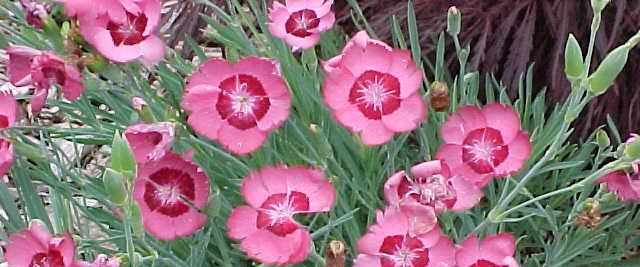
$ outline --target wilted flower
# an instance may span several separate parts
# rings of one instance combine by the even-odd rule
[[[47,97],[49,88],[57,83],[61,88],[65,98],[70,100],[74,100],[80,96],[84,90],[81,74],[75,66],[66,62],[61,58],[52,52],[36,50],[32,48],[18,45],[13,45],[6,49],[9,56],[8,71],[10,82],[16,86],[23,86],[31,84],[35,87],[35,92],[31,102],[32,110],[36,112],[40,111],[44,105]]]
[[[4,256],[9,266],[14,267],[29,267],[40,266],[63,267],[76,267],[77,263],[75,260],[75,245],[73,239],[70,234],[66,234],[62,237],[52,237],[42,223],[34,220],[28,230],[23,230],[18,233],[9,235],[9,241],[5,248]]]
[[[143,163],[150,161],[157,160],[161,158],[167,153],[171,151],[171,147],[173,143],[175,134],[174,128],[172,124],[168,122],[158,122],[160,123],[148,124],[142,123],[129,126],[125,130],[123,134],[130,145],[137,163]]]
[[[182,107],[191,112],[187,122],[196,132],[212,140],[217,140],[230,151],[242,155],[256,151],[266,140],[269,133],[280,126],[288,117],[291,104],[290,94],[274,62],[268,59],[253,57],[248,57],[233,64],[225,60],[217,59],[211,59],[200,66],[199,71],[190,76],[188,82],[182,102]]]
[[[227,223],[228,234],[231,238],[241,240],[240,248],[251,258],[266,264],[284,265],[301,262],[306,258],[311,241],[309,233],[305,228],[294,220],[295,215],[330,211],[336,196],[335,190],[324,176],[323,171],[301,167],[292,167],[278,166],[276,167],[267,167],[253,172],[242,181],[241,192],[248,205],[236,207],[232,212]]]
[[[480,242],[476,236],[470,236],[456,249],[456,266],[463,267],[518,267],[519,265],[516,261],[513,256],[515,252],[515,238],[509,233],[502,233],[495,235],[489,236]]]
[[[430,86],[429,95],[430,106],[436,111],[441,112],[448,110],[450,105],[450,99],[449,90],[447,84],[438,81],[434,81]]]
[[[531,143],[527,134],[520,129],[520,120],[512,108],[500,104],[494,103],[485,106],[482,110],[474,106],[465,106],[458,109],[457,113],[451,114],[440,130],[441,136],[445,143],[437,150],[436,159],[443,159],[453,172],[454,175],[460,175],[466,180],[481,188],[494,177],[511,175],[519,171],[531,154]]]
[[[454,266],[454,248],[452,242],[446,237],[441,235],[439,226],[426,233],[418,234],[412,233],[409,220],[405,214],[395,209],[389,209],[384,212],[377,210],[376,223],[370,227],[368,233],[363,236],[357,243],[359,253],[354,264],[355,267],[380,267],[403,266],[425,267]]]
[[[43,21],[50,11],[49,5],[35,1],[29,0],[21,0],[20,2],[25,14],[25,19],[28,24],[38,29],[42,28],[44,22]]]
[[[390,140],[395,133],[412,131],[424,120],[426,113],[426,106],[418,90],[422,83],[423,71],[417,68],[408,50],[394,49],[384,45],[366,41],[365,47],[360,46],[357,42],[344,52],[337,65],[329,64],[330,69],[323,85],[323,96],[325,104],[330,108],[336,120],[353,132],[360,134],[363,143],[367,145],[380,145]]]
[[[594,182],[597,183],[605,183],[608,190],[613,193],[617,196],[619,200],[624,201],[632,201],[636,202],[640,201],[640,173],[636,172],[615,171],[602,176]]]
[[[307,49],[316,45],[320,40],[321,33],[330,29],[335,22],[335,14],[330,10],[334,0],[308,0],[304,1],[298,0],[286,0],[285,6],[275,0],[269,12],[269,20],[268,27],[271,34],[283,40],[292,47],[294,51],[300,49]]]
[[[134,199],[139,205],[145,229],[152,235],[159,239],[169,240],[190,235],[206,224],[207,216],[199,211],[207,204],[208,195],[210,191],[209,180],[204,172],[195,164],[171,152],[167,152],[165,156],[155,161],[150,161],[144,164],[139,165],[133,191]]]
[[[455,211],[462,211],[467,210],[476,205],[483,196],[483,192],[478,188],[460,176],[452,175],[450,169],[444,161],[440,160],[431,160],[433,161],[424,162],[412,167],[410,176],[406,175],[404,171],[397,172],[388,179],[384,186],[384,195],[388,204],[393,205],[403,205],[415,203],[426,206],[432,207],[438,214],[447,209],[451,209]]]

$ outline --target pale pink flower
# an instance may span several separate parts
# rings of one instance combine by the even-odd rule
[[[15,123],[18,117],[19,112],[19,108],[17,103],[15,99],[11,93],[0,91],[0,130],[12,127]]]
[[[153,124],[139,123],[126,128],[123,134],[127,140],[134,154],[135,160],[139,164],[149,161],[157,160],[163,157],[166,153],[171,151],[171,147],[173,143],[175,135],[175,132],[173,124],[168,122],[159,122]]]
[[[366,46],[354,45],[343,53],[340,63],[333,67],[325,79],[323,89],[324,102],[331,110],[336,120],[353,132],[360,134],[363,143],[367,145],[380,145],[390,140],[395,133],[412,131],[424,120],[427,110],[423,99],[418,90],[422,84],[423,72],[418,68],[407,50],[398,49],[372,42],[366,42]]]
[[[388,50],[392,50],[392,47],[381,41],[371,38],[366,31],[362,30],[355,34],[347,43],[340,54],[324,62],[322,62],[322,66],[325,72],[329,73],[334,69],[341,64],[343,55],[345,52],[351,49],[363,49],[369,44],[375,44],[380,45],[388,49]]]
[[[95,47],[104,57],[113,61],[123,63],[139,60],[148,66],[153,66],[164,57],[164,43],[156,34],[160,16],[161,4],[159,0],[92,0],[88,1],[68,0],[64,2],[68,14],[77,16],[80,23],[80,31],[85,40]]]
[[[453,243],[446,237],[440,234],[440,227],[435,227],[431,231],[416,233],[412,227],[410,220],[404,213],[394,209],[387,209],[384,213],[381,211],[377,211],[376,221],[375,225],[370,226],[368,233],[357,241],[358,254],[353,267],[389,267],[402,266],[425,267],[441,267],[454,266],[454,250]]]
[[[110,258],[103,254],[99,254],[101,255],[98,255],[93,263],[91,263],[90,267],[119,267],[120,265],[120,260],[117,258]]]
[[[481,188],[495,177],[501,177],[515,174],[523,167],[526,160],[531,156],[531,143],[527,134],[521,130],[519,117],[512,108],[492,102],[481,109],[471,105],[459,108],[457,113],[451,114],[449,118],[441,127],[440,133],[444,143],[438,150],[435,158],[444,160],[453,172],[454,175],[460,175],[466,180]]]
[[[62,237],[52,237],[42,223],[34,220],[28,230],[23,230],[9,236],[9,241],[5,248],[4,256],[9,266],[14,267],[29,267],[40,266],[63,267],[76,267],[75,254],[75,245],[73,239],[70,234],[66,234]]]
[[[330,10],[334,0],[287,0],[283,6],[280,2],[274,1],[273,6],[269,11],[269,22],[267,23],[270,33],[283,40],[292,47],[294,51],[301,49],[309,49],[316,45],[320,40],[321,33],[329,30],[335,24],[335,14]]]
[[[253,57],[248,57],[233,64],[225,60],[217,59],[208,60],[200,67],[198,71],[190,76],[181,105],[191,113],[188,119],[188,124],[199,134],[212,140],[216,140],[233,153],[241,155],[255,151],[265,142],[270,132],[276,129],[287,119],[291,105],[291,99],[290,94],[280,74],[275,62],[268,59]]]
[[[606,183],[607,190],[614,193],[621,201],[627,201],[640,202],[640,173],[636,172],[629,173],[624,171],[616,171],[604,175],[595,181],[596,184],[602,183]]]
[[[0,137],[0,178],[2,177],[9,172],[14,160],[14,152],[12,144],[6,139],[1,136]]]
[[[483,191],[467,181],[460,176],[452,175],[450,169],[444,161],[440,160],[434,160],[425,162],[412,167],[408,177],[403,170],[396,173],[390,177],[384,186],[384,195],[388,204],[393,205],[403,205],[415,203],[431,207],[439,214],[445,210],[450,209],[456,211],[463,211],[468,210],[477,204],[483,195]]]
[[[74,100],[78,98],[84,90],[81,73],[74,65],[67,63],[61,58],[52,52],[36,50],[25,46],[13,45],[6,49],[9,56],[8,71],[10,82],[16,86],[34,85],[35,91],[31,101],[32,110],[36,112],[40,111],[44,105],[47,97],[49,88],[56,84],[60,86],[65,98],[69,100]]]
[[[148,106],[148,104],[144,99],[140,97],[135,96],[131,98],[133,108],[137,111],[142,111],[144,107]]]
[[[515,243],[515,238],[509,233],[502,233],[486,237],[486,238],[480,242],[476,236],[470,236],[456,249],[456,262],[458,267],[518,267],[519,265],[513,256],[516,248]]]
[[[35,1],[29,0],[21,0],[20,2],[25,14],[25,19],[27,23],[37,29],[41,29],[43,25],[44,20],[50,11],[50,6],[46,4]]]
[[[146,230],[155,237],[162,240],[170,240],[191,235],[206,224],[207,216],[200,211],[207,203],[210,190],[209,180],[205,173],[195,164],[171,152],[167,152],[162,158],[139,165],[134,183],[133,195],[140,208],[143,224]]]
[[[301,262],[306,258],[311,242],[309,233],[304,227],[294,220],[295,215],[330,211],[336,196],[335,191],[324,175],[322,171],[298,166],[294,167],[276,166],[278,167],[266,167],[252,173],[243,180],[241,190],[243,196],[248,205],[236,207],[232,212],[227,223],[228,235],[234,239],[241,240],[240,248],[252,259],[268,264],[283,265]]]

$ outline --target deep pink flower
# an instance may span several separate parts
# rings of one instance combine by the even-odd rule
[[[637,202],[640,201],[640,173],[636,172],[628,173],[624,171],[616,171],[604,175],[595,181],[595,183],[605,183],[608,190],[616,195],[622,201],[633,201]]]
[[[449,166],[455,175],[461,175],[468,181],[479,187],[486,185],[492,178],[511,175],[519,171],[531,154],[531,143],[528,136],[520,127],[520,120],[512,108],[496,103],[485,105],[482,110],[474,106],[465,106],[458,109],[457,113],[451,114],[440,130],[441,136],[445,143],[438,150],[435,158],[444,160]]]
[[[388,179],[384,186],[384,193],[387,203],[391,205],[403,205],[415,203],[432,207],[438,214],[447,209],[451,209],[455,211],[464,211],[469,209],[476,205],[483,196],[483,191],[465,180],[460,176],[452,175],[446,163],[440,160],[432,160],[412,167],[410,177],[406,175],[404,171],[397,172]]]
[[[330,10],[334,0],[287,0],[284,6],[280,2],[274,1],[273,6],[269,11],[269,18],[268,27],[271,34],[283,40],[292,47],[294,51],[300,49],[308,49],[313,47],[319,42],[321,33],[330,29],[335,24],[335,14]]]
[[[43,25],[43,21],[50,11],[49,5],[35,1],[29,0],[21,0],[20,2],[25,14],[25,19],[27,23],[37,29],[41,29]]]
[[[519,265],[516,261],[513,256],[515,252],[515,238],[509,233],[503,233],[490,236],[479,242],[476,236],[470,236],[456,249],[456,262],[458,267],[518,267]]]
[[[345,52],[351,49],[363,49],[369,44],[375,44],[380,45],[384,47],[389,50],[392,50],[392,47],[381,41],[370,38],[370,37],[366,31],[362,30],[355,34],[347,43],[340,54],[322,63],[323,70],[328,73],[334,69],[341,64],[343,55]]]
[[[95,47],[102,55],[113,61],[123,63],[139,60],[148,66],[153,66],[164,57],[164,43],[156,34],[160,16],[161,4],[159,0],[93,0],[89,1],[65,0],[65,6],[68,14],[77,16],[80,23],[80,31],[85,40]]]
[[[0,91],[0,130],[2,130],[13,126],[17,120],[19,112],[19,108],[17,103],[15,99],[11,93]]]
[[[288,117],[291,104],[290,94],[280,74],[275,62],[268,59],[253,57],[248,57],[233,64],[221,59],[212,59],[205,62],[196,73],[192,74],[189,78],[182,104],[183,108],[191,112],[187,122],[198,133],[212,140],[217,140],[230,151],[240,155],[250,153],[258,149],[266,140],[269,133],[281,125]]]
[[[31,84],[35,87],[35,92],[31,102],[32,110],[36,112],[40,111],[44,105],[47,97],[49,88],[55,84],[60,86],[65,98],[70,100],[74,100],[80,96],[84,90],[81,74],[75,66],[64,61],[63,59],[51,52],[36,50],[28,47],[16,45],[13,45],[6,49],[9,56],[8,71],[10,82],[16,86],[23,86]]]
[[[31,267],[38,266],[61,267],[76,267],[75,254],[75,247],[73,239],[68,233],[61,237],[52,237],[41,222],[33,221],[28,230],[23,230],[18,233],[11,234],[9,238],[9,242],[5,247],[5,258],[9,266],[14,267]]]
[[[0,137],[0,178],[4,176],[4,175],[8,173],[13,163],[14,157],[14,153],[12,144],[7,140],[1,136]]]
[[[380,145],[390,140],[396,132],[405,132],[412,131],[423,121],[426,114],[426,106],[418,90],[421,86],[423,74],[421,69],[418,69],[407,50],[398,49],[368,41],[364,47],[359,45],[354,40],[354,45],[344,51],[339,63],[328,72],[323,87],[324,102],[331,109],[336,120],[350,130],[361,135],[363,143],[367,145]]]
[[[354,263],[354,267],[391,267],[402,266],[425,267],[441,267],[454,266],[454,248],[452,242],[446,237],[441,235],[439,227],[434,228],[430,231],[417,233],[412,228],[409,218],[403,213],[394,209],[387,209],[383,214],[382,210],[377,212],[376,224],[370,227],[368,233],[363,236],[357,243],[358,249],[358,256]]]
[[[207,204],[208,196],[210,191],[209,180],[204,172],[195,164],[171,152],[167,152],[164,157],[155,161],[150,161],[144,164],[139,165],[134,184],[134,200],[139,204],[145,229],[156,238],[163,240],[169,240],[190,235],[206,224],[207,216],[199,211]]]
[[[175,134],[173,125],[168,122],[158,122],[160,123],[148,124],[142,123],[129,126],[124,132],[124,135],[130,145],[137,163],[140,164],[149,161],[157,160],[163,157],[166,153],[171,151],[171,147],[173,143]]]
[[[326,180],[322,171],[298,166],[294,167],[276,166],[278,167],[266,167],[252,173],[243,180],[241,190],[244,198],[248,205],[236,207],[232,212],[227,223],[228,235],[234,239],[241,240],[240,248],[251,258],[266,264],[284,265],[301,262],[306,258],[311,241],[309,233],[305,228],[294,220],[294,215],[329,211],[335,200],[336,194],[330,183]]]

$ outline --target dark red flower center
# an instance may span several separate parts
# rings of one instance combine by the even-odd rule
[[[304,38],[311,35],[312,33],[311,31],[319,26],[320,21],[317,17],[316,13],[313,10],[305,9],[292,13],[287,21],[286,20],[285,26],[286,32],[295,36],[299,37]]]
[[[227,120],[229,124],[239,129],[244,130],[255,127],[258,121],[266,114],[270,107],[271,103],[260,81],[255,77],[244,74],[239,74],[222,81],[219,86],[221,90],[218,96],[218,100],[216,107],[222,119]]]
[[[8,127],[9,125],[9,120],[7,116],[3,115],[0,114],[0,129],[4,129]]]
[[[189,174],[177,169],[162,168],[149,176],[146,182],[144,196],[144,200],[151,211],[157,211],[165,215],[172,217],[177,217],[189,211],[191,203],[195,198],[195,186],[193,178]]]
[[[500,132],[492,128],[482,128],[471,131],[463,142],[463,150],[462,155],[463,161],[471,167],[475,172],[482,174],[493,172],[495,167],[502,163],[508,155],[508,146],[504,144],[504,142]]]
[[[457,198],[456,194],[449,178],[439,174],[435,174],[428,177],[415,177],[411,179],[405,176],[399,185],[398,189],[398,194],[401,199],[412,198],[422,204],[434,207],[437,211],[441,211],[447,208],[451,208],[454,204]]]
[[[126,45],[134,45],[139,43],[146,39],[147,36],[143,36],[148,23],[148,19],[144,13],[139,14],[135,15],[131,13],[127,12],[127,22],[115,22],[110,20],[107,25],[107,30],[109,31],[115,46]]]
[[[387,115],[395,111],[400,105],[400,84],[398,79],[392,75],[376,71],[368,70],[358,77],[350,90],[349,99],[350,103],[357,105],[359,109],[367,118],[377,120],[381,119],[383,115]]]
[[[63,62],[56,60],[47,59],[47,61],[44,65],[40,70],[44,79],[43,81],[38,81],[38,85],[44,88],[49,88],[54,84],[58,84],[64,86],[66,82],[67,77],[66,76],[65,66]]]
[[[309,210],[309,198],[303,193],[295,191],[292,191],[287,194],[283,193],[271,195],[261,206],[259,210],[256,224],[259,229],[267,229],[279,236],[284,236],[291,233],[300,228],[293,218],[295,214]]]
[[[429,262],[429,253],[428,249],[424,247],[423,243],[417,238],[408,236],[398,235],[393,236],[389,236],[385,238],[379,250],[381,266],[384,267],[426,267]]]
[[[469,267],[509,267],[506,265],[499,265],[492,262],[486,260],[480,259],[474,264]]]
[[[50,250],[46,253],[39,253],[33,256],[31,263],[30,262],[29,267],[65,267],[63,258],[61,254],[58,250]]]

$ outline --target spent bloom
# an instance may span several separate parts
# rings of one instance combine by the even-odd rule
[[[412,131],[423,121],[426,114],[426,106],[418,90],[422,83],[423,71],[417,67],[408,50],[391,48],[376,42],[364,41],[364,46],[355,41],[353,45],[344,51],[340,59],[328,65],[330,70],[325,79],[322,91],[325,104],[330,108],[335,119],[354,133],[359,133],[365,145],[380,145],[390,140],[395,133]]]
[[[166,122],[158,122],[160,123],[149,124],[141,123],[129,126],[125,130],[123,134],[130,145],[137,163],[144,163],[148,161],[158,160],[171,150],[175,135],[173,124]]]
[[[469,209],[476,205],[483,196],[483,192],[478,188],[464,179],[460,176],[452,175],[450,169],[444,161],[440,160],[433,160],[424,162],[412,167],[408,176],[404,170],[396,173],[390,177],[384,186],[384,195],[386,200],[389,205],[397,205],[418,204],[431,207],[439,214],[445,210],[450,209],[456,211],[464,211]]]
[[[233,64],[223,59],[211,59],[202,64],[198,71],[189,77],[182,103],[182,107],[191,113],[188,119],[188,124],[199,134],[212,140],[216,140],[231,152],[241,155],[255,151],[265,142],[270,132],[277,128],[287,119],[291,105],[291,99],[290,94],[280,74],[275,62],[268,59],[253,57],[248,57]]]
[[[80,25],[80,31],[85,40],[95,47],[104,57],[113,61],[123,63],[139,60],[148,66],[153,66],[164,57],[164,43],[156,34],[160,18],[161,5],[160,0],[57,0],[64,3],[67,15],[77,17]]]
[[[207,204],[210,189],[209,179],[197,165],[171,152],[167,152],[162,158],[139,165],[134,183],[133,195],[140,208],[144,227],[150,234],[161,240],[171,240],[181,237],[191,235],[206,224],[207,216],[199,211]]]
[[[377,211],[376,224],[371,226],[366,234],[357,242],[358,254],[354,264],[355,267],[403,267],[407,266],[416,267],[427,267],[454,266],[454,248],[451,240],[441,235],[439,226],[429,231],[416,233],[412,227],[410,220],[404,213],[394,209],[387,209],[384,213],[381,211]]]
[[[251,258],[266,264],[283,265],[302,262],[307,256],[311,241],[309,233],[304,226],[294,220],[295,215],[330,211],[336,196],[336,192],[320,170],[296,166],[294,167],[277,166],[275,167],[266,167],[253,172],[243,180],[241,187],[242,194],[248,205],[236,207],[232,212],[227,223],[228,235],[234,239],[241,240],[240,248]]]
[[[43,25],[44,20],[50,11],[50,6],[44,3],[39,3],[38,1],[28,0],[21,0],[20,2],[25,14],[25,19],[27,23],[37,29],[41,29]]]
[[[60,86],[65,98],[71,100],[75,100],[81,95],[84,90],[81,74],[77,67],[64,61],[63,59],[52,52],[48,51],[40,51],[29,47],[17,45],[13,45],[7,48],[9,59],[7,70],[10,82],[16,86],[34,85],[35,91],[31,101],[32,110],[36,112],[40,111],[44,105],[47,97],[49,88],[56,84]]]
[[[490,235],[480,242],[476,236],[468,236],[456,250],[456,266],[463,267],[518,267],[519,265],[513,256],[516,248],[515,243],[515,238],[509,233],[500,233],[502,234]]]
[[[5,248],[4,255],[9,267],[32,267],[39,266],[62,267],[76,267],[78,264],[75,259],[75,245],[73,239],[69,233],[65,234],[61,237],[52,237],[41,222],[33,221],[28,230],[23,230],[9,236],[9,241]]]
[[[512,108],[496,103],[486,105],[483,110],[471,105],[459,108],[457,113],[451,114],[440,130],[440,134],[445,143],[437,150],[436,159],[444,160],[456,176],[460,175],[465,179],[479,187],[486,185],[492,178],[514,174],[520,170],[531,154],[531,143],[528,136],[520,127],[520,120]]]
[[[334,0],[286,0],[285,5],[281,4],[280,2],[274,1],[273,6],[269,11],[269,20],[268,27],[271,34],[283,40],[292,47],[294,51],[300,49],[309,49],[316,45],[320,40],[321,33],[330,29],[335,24],[335,14],[330,10]]]
[[[604,175],[595,181],[598,183],[605,183],[607,190],[614,193],[620,201],[627,201],[640,202],[640,173],[638,172],[615,171]]]

